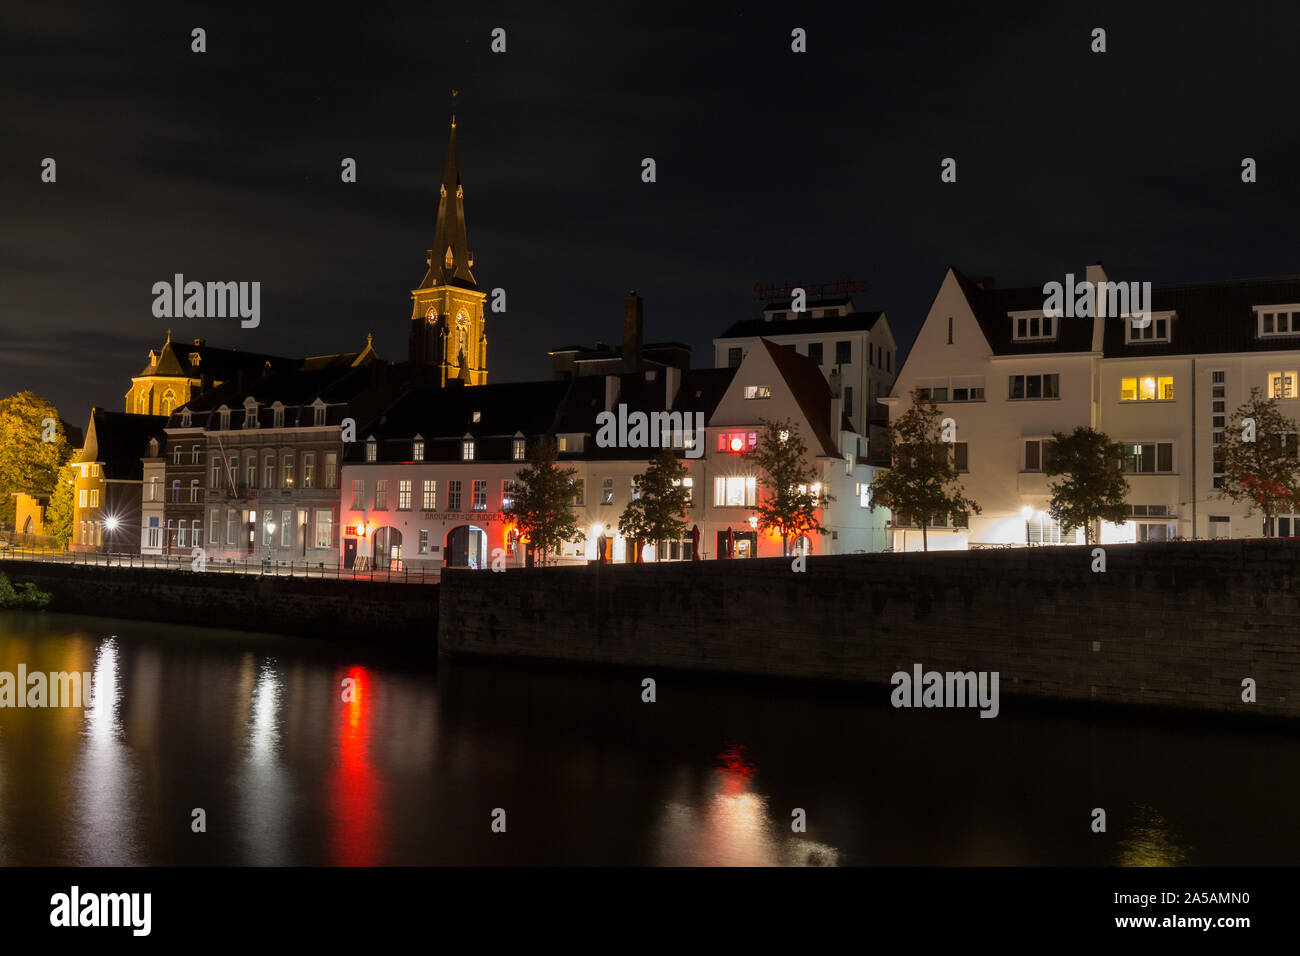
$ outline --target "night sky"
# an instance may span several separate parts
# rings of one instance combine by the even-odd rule
[[[8,1],[0,23],[0,395],[29,388],[53,400],[67,419],[83,426],[92,403],[121,411],[124,393],[170,325],[178,339],[293,356],[359,349],[371,331],[382,357],[404,358],[411,299],[432,237],[454,86],[469,238],[480,287],[506,289],[508,312],[487,317],[489,382],[548,377],[552,346],[619,340],[625,291],[645,296],[646,340],[680,339],[695,347],[695,365],[712,365],[711,339],[733,321],[756,315],[755,282],[822,282],[837,274],[874,283],[857,308],[886,310],[902,347],[910,343],[949,263],[1004,285],[1039,284],[1102,259],[1112,279],[1171,283],[1296,273],[1300,171],[1295,5],[1179,4],[1135,11],[1132,4],[902,5],[708,5],[364,3],[269,10],[268,5],[159,3],[79,4]],[[154,319],[151,286],[180,272],[190,279],[262,282],[262,325],[245,331],[235,319]],[[342,158],[357,159],[359,183],[340,183]],[[790,52],[792,28],[807,29],[809,53]],[[940,183],[940,161],[957,159],[958,183]],[[1108,53],[1090,53],[1090,31],[1106,28]],[[206,28],[208,53],[190,53],[192,28]],[[1241,183],[1241,159],[1258,160],[1258,183]],[[641,158],[656,158],[658,183],[641,182]],[[41,183],[41,160],[56,158],[58,183]],[[507,30],[507,53],[490,52],[492,28]]]

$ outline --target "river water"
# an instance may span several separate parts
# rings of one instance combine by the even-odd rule
[[[892,709],[885,689],[828,690],[650,674],[578,673],[437,660],[428,652],[78,616],[0,612],[0,671],[91,671],[93,691],[83,708],[0,708],[0,864],[503,865],[571,864],[670,865],[1297,864],[1300,860],[1300,828],[1293,823],[1300,776],[1300,735],[1275,728],[1051,713],[1003,700],[997,719],[980,719],[975,711]],[[642,702],[641,676],[657,677],[657,701]],[[1091,832],[1092,808],[1106,809],[1107,832]],[[791,829],[798,809],[806,820],[806,833]]]

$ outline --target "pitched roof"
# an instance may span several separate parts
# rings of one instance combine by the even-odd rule
[[[161,443],[164,436],[163,429],[168,419],[164,416],[143,415],[121,412],[110,412],[96,406],[91,412],[85,443],[75,460],[79,462],[102,462],[106,478],[124,480],[141,480],[143,473],[141,458],[148,455],[148,442],[151,437],[158,437]]]
[[[1176,355],[1282,351],[1300,350],[1300,337],[1258,338],[1254,308],[1270,305],[1300,305],[1300,276],[1277,277],[1167,286],[1152,286],[1151,312],[1175,312],[1170,342],[1125,345],[1125,324],[1118,320],[1104,322],[1102,347],[1105,357]],[[1042,287],[992,289],[952,268],[954,275],[995,355],[1024,355],[1092,351],[1092,319],[1064,317],[1058,319],[1057,339],[1050,341],[1015,341],[1009,312],[1042,310],[1045,301]]]
[[[807,357],[765,338],[760,338],[759,342],[765,348],[796,400],[802,413],[808,422],[821,449],[810,449],[816,453],[837,458],[841,456],[837,441],[833,434],[830,413],[832,395],[827,381],[817,364]]]
[[[718,339],[744,338],[762,336],[802,335],[871,330],[883,315],[883,311],[863,311],[833,317],[789,319],[783,320],[751,319],[735,322],[720,335]]]
[[[1013,324],[1008,312],[1040,310],[1044,307],[1044,295],[1041,287],[998,289],[988,288],[949,266],[994,354],[1021,354],[1025,355],[1092,351],[1092,319],[1063,317],[1057,320],[1057,338],[1049,341],[1016,341],[1013,337]]]
[[[1191,285],[1152,287],[1152,313],[1173,311],[1175,315],[1169,342],[1126,345],[1124,323],[1119,321],[1107,322],[1103,331],[1103,350],[1106,357],[1289,351],[1300,350],[1300,336],[1260,338],[1254,308],[1271,305],[1300,305],[1300,275]]]
[[[139,373],[139,377],[151,376],[195,378],[205,376],[218,381],[226,381],[237,376],[240,371],[259,373],[268,361],[275,367],[293,367],[303,360],[273,355],[213,347],[200,339],[190,344],[174,342],[169,338],[159,351],[151,354],[156,358]],[[198,362],[194,361],[193,356],[198,356]]]

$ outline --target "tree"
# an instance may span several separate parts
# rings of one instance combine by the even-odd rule
[[[1115,524],[1127,522],[1129,515],[1126,499],[1129,487],[1119,468],[1124,452],[1123,445],[1103,433],[1086,426],[1079,426],[1069,435],[1053,431],[1052,441],[1047,444],[1043,466],[1047,476],[1062,476],[1062,480],[1051,484],[1048,512],[1067,534],[1083,526],[1087,545],[1094,543],[1093,523],[1100,520]]]
[[[636,544],[639,563],[642,543],[647,540],[654,542],[679,539],[685,530],[689,493],[683,482],[688,472],[670,448],[663,448],[651,459],[646,472],[633,476],[634,498],[626,507],[619,519],[619,532]],[[656,549],[656,561],[661,557]]]
[[[773,422],[760,418],[760,429],[755,447],[744,452],[741,458],[758,466],[760,470],[759,483],[763,490],[756,507],[759,529],[773,529],[781,535],[783,557],[788,555],[789,538],[826,531],[819,519],[820,508],[835,499],[819,486],[817,468],[809,462],[807,448],[796,426],[787,420]]]
[[[1223,435],[1223,441],[1216,450],[1216,458],[1221,462],[1224,480],[1221,497],[1238,502],[1245,501],[1263,514],[1263,536],[1272,535],[1274,516],[1292,509],[1300,491],[1300,457],[1297,453],[1297,423],[1280,412],[1275,399],[1264,399],[1261,389],[1251,388],[1250,399],[1235,410]]]
[[[60,469],[56,485],[50,496],[50,501],[46,511],[44,526],[45,534],[55,538],[58,547],[65,549],[72,533],[74,506],[74,484],[75,468],[69,464]]]
[[[575,477],[576,468],[560,469],[557,464],[557,451],[554,439],[541,439],[528,451],[528,466],[518,472],[512,503],[502,511],[513,518],[522,537],[541,552],[543,566],[551,553],[561,550],[564,543],[581,541],[584,535],[571,508],[579,485]]]
[[[59,470],[72,454],[64,428],[53,405],[28,390],[0,400],[0,522],[13,525],[16,508],[15,493],[24,492],[34,495],[44,495],[53,492]]]
[[[892,460],[892,467],[878,472],[869,487],[870,505],[888,507],[896,518],[922,528],[924,549],[928,551],[928,527],[937,519],[951,515],[965,518],[981,512],[981,507],[966,495],[959,481],[949,442],[945,442],[940,408],[932,401],[923,401],[914,390],[909,410],[887,426],[881,435],[882,445]]]

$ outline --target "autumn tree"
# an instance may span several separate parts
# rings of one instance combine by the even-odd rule
[[[885,428],[881,436],[882,449],[890,456],[892,467],[878,471],[869,488],[871,507],[889,507],[896,520],[922,528],[923,548],[928,551],[928,526],[950,515],[968,519],[969,515],[981,513],[981,506],[966,495],[960,483],[952,450],[953,442],[946,441],[941,409],[932,401],[924,401],[913,391],[911,408]]]
[[[618,531],[637,546],[637,559],[639,563],[642,543],[679,539],[684,532],[690,493],[683,483],[688,473],[684,464],[679,461],[671,448],[663,448],[652,458],[646,471],[633,477],[634,498],[628,504],[619,519]],[[661,557],[656,549],[656,561]]]
[[[66,465],[61,468],[46,511],[43,533],[55,539],[57,547],[66,548],[73,531],[75,469],[70,465]]]
[[[0,522],[10,525],[14,523],[16,507],[15,493],[24,492],[34,495],[44,495],[53,492],[60,469],[72,454],[63,425],[54,406],[30,391],[24,391],[0,400]]]
[[[783,557],[789,554],[789,539],[826,531],[819,518],[822,507],[835,499],[820,486],[817,468],[808,458],[808,451],[798,428],[790,420],[772,421],[761,419],[756,445],[742,454],[743,459],[757,466],[760,471],[758,483],[762,491],[755,507],[759,529],[773,529],[781,536]]]
[[[540,439],[528,452],[527,466],[517,473],[512,502],[502,510],[514,520],[522,538],[541,553],[541,563],[545,565],[551,552],[560,552],[564,543],[582,541],[584,535],[572,508],[578,485],[575,468],[558,468],[556,442],[552,439]]]
[[[1043,466],[1046,476],[1062,478],[1048,486],[1051,494],[1047,511],[1061,526],[1063,533],[1068,534],[1080,527],[1084,527],[1086,544],[1094,543],[1094,524],[1097,520],[1119,525],[1129,519],[1127,500],[1129,485],[1119,470],[1124,451],[1122,444],[1087,426],[1079,426],[1070,434],[1055,432],[1046,446]]]
[[[1244,501],[1262,514],[1264,536],[1272,535],[1274,515],[1291,511],[1300,495],[1300,457],[1297,453],[1297,434],[1300,430],[1296,422],[1280,413],[1275,399],[1265,399],[1260,388],[1251,388],[1250,399],[1235,410],[1223,434],[1223,441],[1215,451],[1216,459],[1222,466],[1223,478],[1222,497],[1238,502]]]

